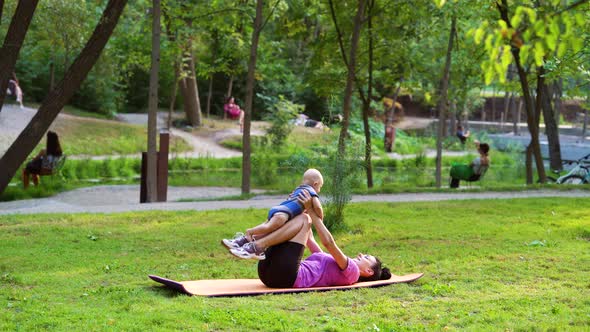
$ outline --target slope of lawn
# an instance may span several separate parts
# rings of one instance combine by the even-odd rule
[[[45,330],[68,331],[80,329],[126,331],[192,330],[241,331],[383,331],[424,330],[587,330],[590,324],[590,199],[545,198],[535,199],[413,203],[362,203],[350,205],[345,212],[349,231],[335,234],[336,241],[349,256],[362,252],[377,255],[397,274],[424,272],[425,276],[417,282],[372,289],[235,298],[201,298],[177,294],[148,279],[148,273],[179,280],[222,278],[256,278],[256,262],[232,258],[218,241],[263,220],[267,210],[241,210],[127,213],[123,214],[1,216],[0,224],[0,330]]]

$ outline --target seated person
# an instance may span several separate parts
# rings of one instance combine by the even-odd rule
[[[460,140],[463,145],[465,144],[467,139],[470,135],[470,133],[467,129],[467,131],[464,131],[462,126],[458,124],[457,128],[456,135]]]
[[[231,119],[238,119],[238,122],[240,126],[240,132],[244,131],[243,130],[243,126],[244,112],[235,102],[234,98],[230,96],[227,100],[226,104],[224,106],[224,111],[225,115]]]
[[[23,93],[21,88],[15,75],[13,73],[13,79],[10,79],[8,84],[7,91],[7,95],[14,96],[16,100],[19,104],[21,109],[24,108],[23,103]]]
[[[478,181],[489,168],[490,162],[488,155],[489,149],[489,145],[485,143],[480,143],[479,141],[475,141],[476,147],[480,156],[473,160],[469,165],[463,164],[453,164],[450,171],[451,180],[450,185],[451,188],[459,188],[460,180],[471,181]]]
[[[23,175],[23,183],[25,190],[29,185],[29,181],[31,176],[35,186],[37,186],[39,181],[39,175],[42,175],[44,171],[51,173],[56,164],[63,155],[58,136],[55,132],[49,131],[47,133],[47,143],[46,149],[41,150],[35,158],[27,164],[23,170],[22,177]]]

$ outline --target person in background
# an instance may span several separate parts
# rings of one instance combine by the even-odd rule
[[[30,177],[36,187],[39,181],[39,176],[43,170],[52,170],[63,154],[58,135],[52,131],[48,131],[47,136],[46,149],[41,150],[34,159],[27,163],[22,173],[23,181],[23,185],[25,189],[29,187]]]
[[[234,97],[230,96],[227,100],[224,106],[224,114],[231,119],[238,119],[238,123],[240,127],[240,132],[244,132],[243,131],[244,111],[235,103],[235,101]]]
[[[470,133],[467,129],[467,131],[464,131],[463,127],[459,124],[458,123],[457,128],[456,135],[460,140],[463,145],[465,144],[467,139],[470,135]]]
[[[489,145],[486,143],[481,143],[478,141],[474,142],[480,156],[474,159],[469,165],[465,164],[460,164],[454,163],[451,168],[450,173],[451,180],[450,183],[450,188],[459,188],[460,180],[471,181],[478,181],[485,173],[488,169],[490,164],[490,160],[488,156],[489,150]]]

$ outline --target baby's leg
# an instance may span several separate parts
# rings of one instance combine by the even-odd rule
[[[246,236],[250,241],[262,238],[272,232],[284,225],[289,219],[289,214],[281,212],[276,212],[270,219],[263,223],[257,226],[246,231]]]

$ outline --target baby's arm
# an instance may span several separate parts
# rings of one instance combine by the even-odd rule
[[[323,208],[322,207],[321,202],[318,197],[313,197],[312,200],[313,204],[313,208],[318,217],[323,220],[324,218]]]

